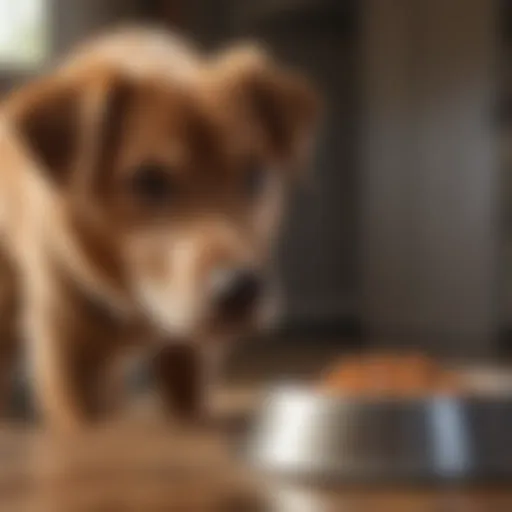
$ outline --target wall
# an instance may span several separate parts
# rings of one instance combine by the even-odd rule
[[[136,0],[52,0],[54,7],[53,13],[52,28],[54,40],[54,49],[56,54],[61,53],[84,38],[88,37],[110,25],[119,23],[126,20],[137,20],[144,11],[144,2]]]
[[[471,355],[492,355],[499,323],[498,249],[500,237],[498,219],[498,172],[493,121],[496,94],[497,20],[497,3],[486,0],[388,0],[364,0],[362,29],[364,84],[363,177],[363,317],[369,336],[375,339],[400,339],[407,343],[417,343],[434,351]]]

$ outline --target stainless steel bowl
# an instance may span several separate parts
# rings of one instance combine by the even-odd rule
[[[307,388],[298,386],[282,386],[270,391],[257,418],[248,442],[246,454],[251,462],[261,468],[291,475],[346,480],[416,479],[439,480],[462,480],[476,478],[512,478],[512,396],[507,392],[460,398],[432,397],[425,399],[395,400],[348,399],[324,395]]]

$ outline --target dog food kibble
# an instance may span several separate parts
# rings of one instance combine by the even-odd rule
[[[338,393],[355,396],[383,396],[400,397],[458,393],[461,389],[460,384],[455,374],[444,369],[433,360],[422,355],[367,355],[369,356],[350,357],[343,360],[328,370],[322,379],[320,384],[323,391]]]

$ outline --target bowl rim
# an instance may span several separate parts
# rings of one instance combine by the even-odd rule
[[[412,395],[395,397],[388,395],[377,396],[367,395],[355,396],[338,392],[324,392],[315,389],[302,382],[291,381],[283,382],[276,381],[265,386],[263,392],[263,400],[293,397],[307,401],[344,406],[370,407],[397,406],[417,407],[422,406],[437,406],[449,404],[454,405],[458,404],[479,405],[491,404],[512,406],[512,390],[504,389],[500,392],[492,392],[488,391],[456,393],[434,393],[423,396]]]

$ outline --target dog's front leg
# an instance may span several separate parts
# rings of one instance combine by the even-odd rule
[[[152,366],[156,384],[166,412],[176,419],[195,422],[209,422],[212,418],[212,404],[213,396],[217,382],[222,353],[217,348],[207,347],[199,347],[188,344],[170,344],[159,349],[152,359]]]
[[[80,314],[80,309],[73,311],[68,307],[36,307],[31,308],[27,318],[29,348],[34,386],[34,393],[38,410],[41,414],[46,425],[53,429],[68,431],[80,429],[95,420],[101,411],[100,399],[102,394],[101,377],[106,367],[107,353],[101,342],[107,342],[101,332],[95,332],[94,324],[89,317]]]
[[[10,412],[9,408],[14,387],[14,368],[17,361],[18,351],[11,339],[0,339],[0,417]]]
[[[196,348],[185,344],[173,344],[161,347],[153,357],[151,363],[155,384],[165,412],[173,418],[186,421],[195,420],[200,416],[203,408],[204,392],[201,373],[203,369],[200,354]]]

